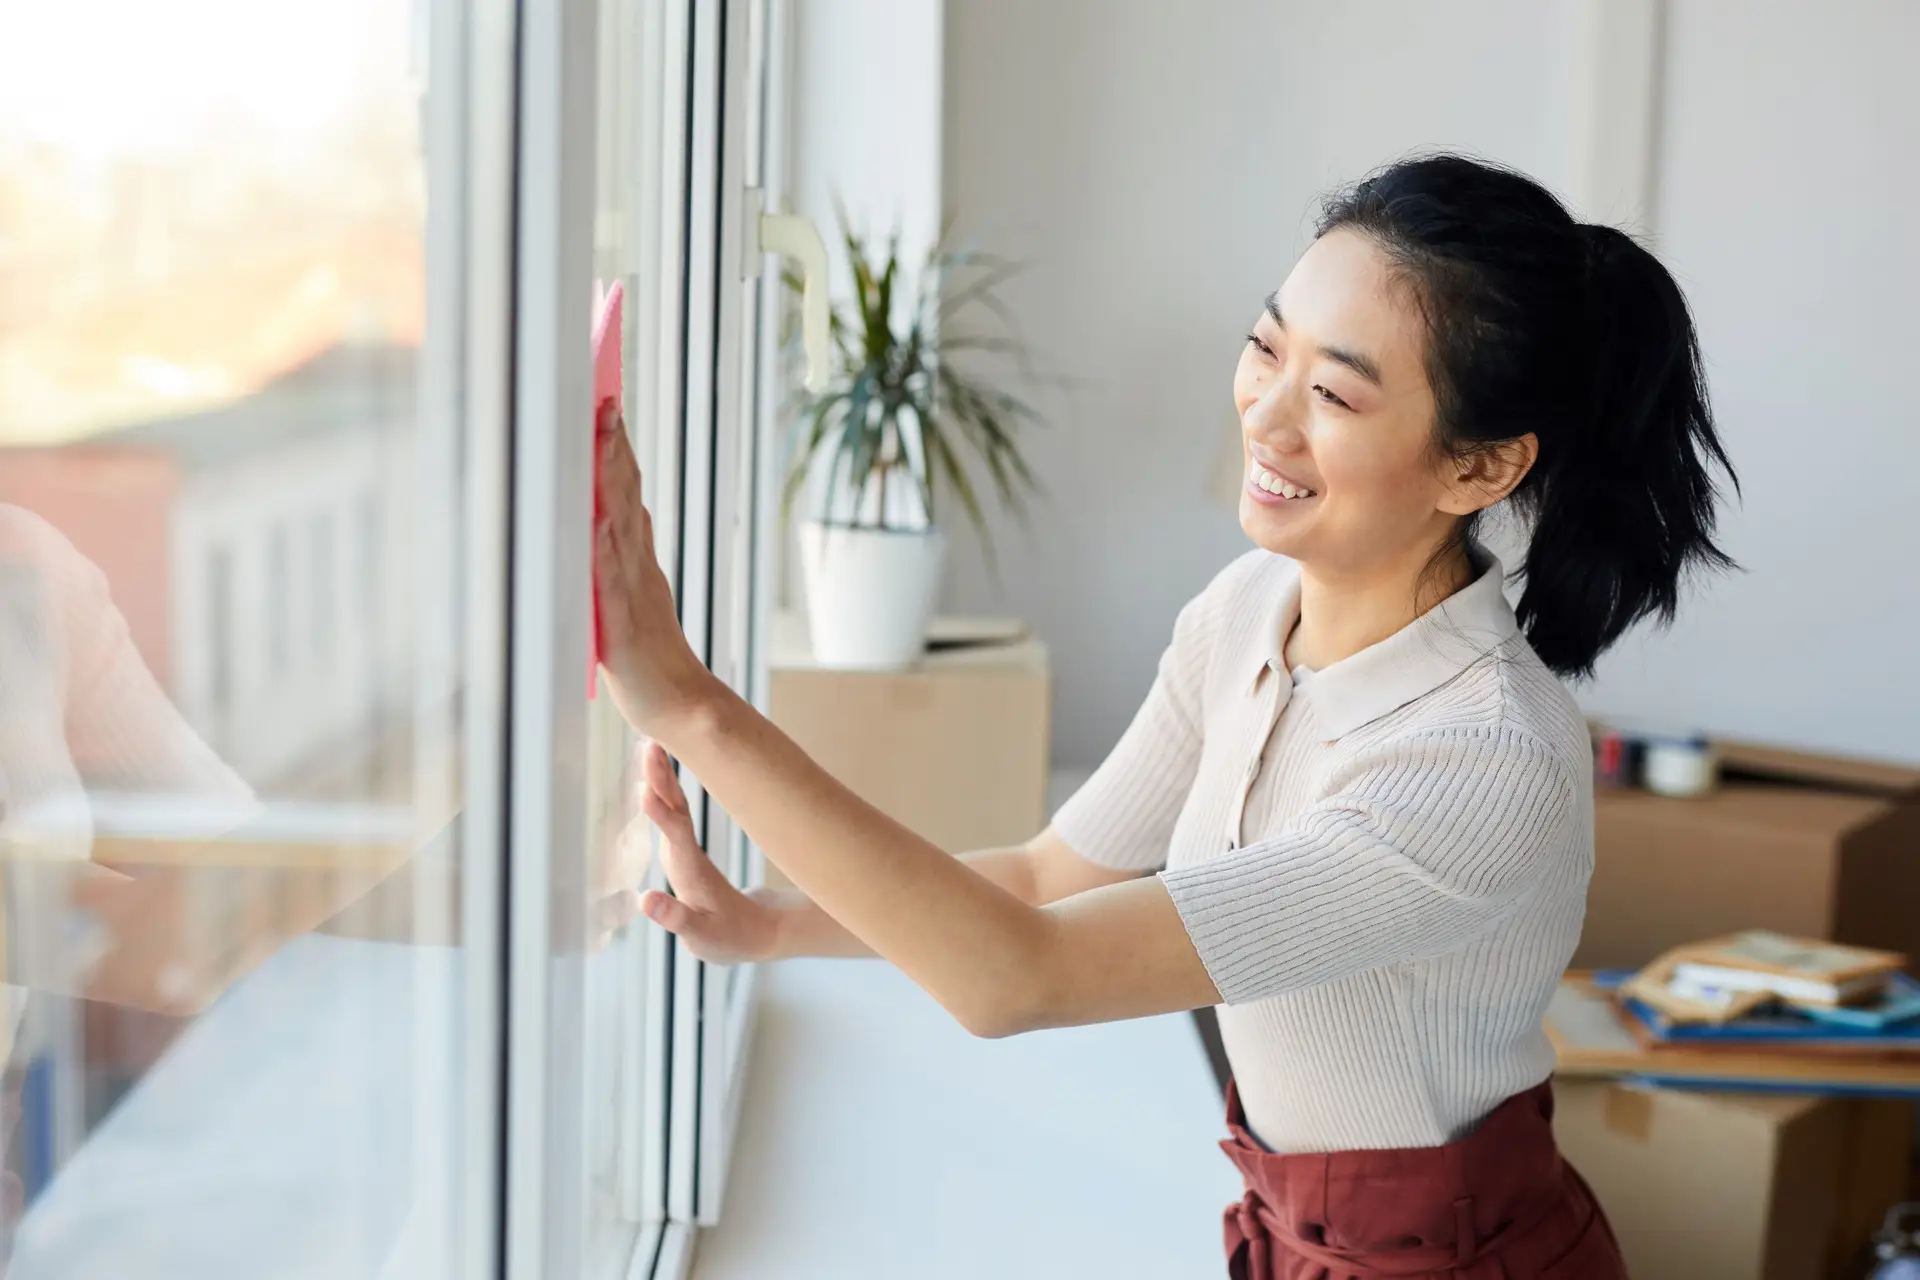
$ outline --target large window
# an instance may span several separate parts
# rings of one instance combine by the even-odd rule
[[[498,851],[461,841],[462,800],[477,787],[460,739],[472,671],[452,639],[466,492],[463,353],[470,316],[454,291],[471,148],[509,148],[437,110],[441,93],[463,93],[462,25],[400,0],[254,6],[223,0],[80,0],[0,7],[0,561],[8,586],[3,757],[8,1088],[20,1110],[4,1158],[19,1191],[6,1224],[10,1277],[476,1275],[494,1253],[461,1180],[469,1160],[498,1144],[467,1092],[494,1088],[488,1048],[462,1024],[465,986],[484,961],[460,932],[462,872]],[[378,510],[357,591],[335,591],[333,538]]]
[[[768,296],[751,233],[767,117],[767,0],[355,0],[262,4],[231,0],[0,0],[0,1034],[9,1107],[1,1204],[6,1276],[523,1278],[668,1275],[684,1267],[690,1230],[717,1214],[753,996],[752,973],[709,968],[659,930],[620,917],[623,889],[663,886],[635,805],[632,737],[605,697],[587,699],[589,321],[598,287],[625,285],[627,413],[689,637],[719,673],[756,697],[766,475],[756,424]],[[753,873],[746,841],[686,778],[703,837],[736,877]]]

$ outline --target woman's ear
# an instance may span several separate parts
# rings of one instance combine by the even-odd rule
[[[1474,451],[1463,459],[1449,459],[1444,463],[1443,482],[1445,491],[1439,508],[1447,513],[1463,516],[1492,507],[1510,495],[1524,479],[1537,460],[1539,444],[1536,434],[1529,433],[1515,439]]]

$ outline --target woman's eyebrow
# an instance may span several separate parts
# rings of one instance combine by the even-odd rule
[[[1377,363],[1363,354],[1341,348],[1324,346],[1318,349],[1320,354],[1350,369],[1362,378],[1377,387],[1383,387],[1383,381]],[[1286,327],[1279,305],[1277,290],[1265,298],[1265,309],[1276,325],[1284,331]]]

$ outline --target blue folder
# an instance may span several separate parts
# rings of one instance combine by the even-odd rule
[[[1895,974],[1882,998],[1871,1004],[1844,1008],[1811,1010],[1775,1005],[1720,1023],[1676,1023],[1639,1000],[1627,997],[1619,1001],[1628,1015],[1652,1038],[1663,1043],[1790,1043],[1803,1047],[1920,1050],[1920,981],[1903,974]],[[1595,985],[1613,991],[1631,976],[1631,972],[1609,971],[1595,975]]]

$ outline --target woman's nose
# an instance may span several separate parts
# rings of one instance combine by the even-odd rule
[[[1265,393],[1248,408],[1243,419],[1247,432],[1275,451],[1286,452],[1304,447],[1304,406],[1302,399],[1286,380],[1279,379],[1266,389]]]

